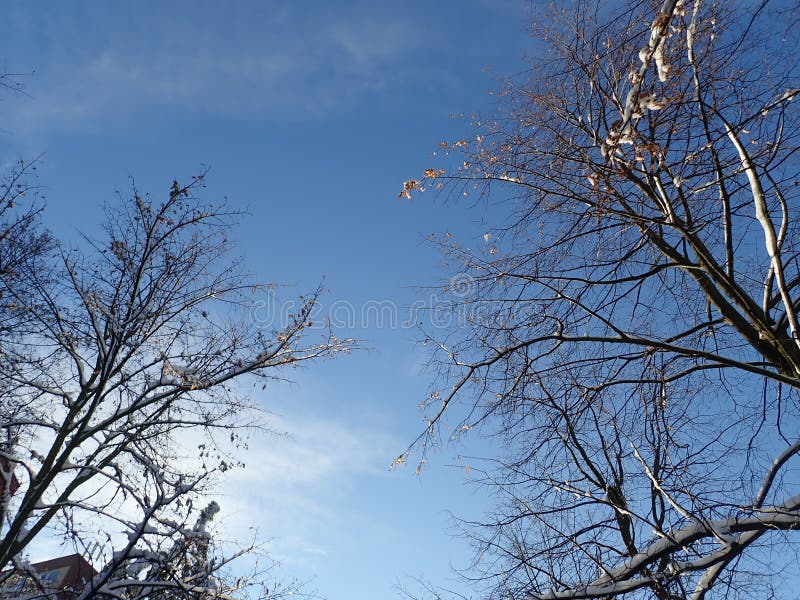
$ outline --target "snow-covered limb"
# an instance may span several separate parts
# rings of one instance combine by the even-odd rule
[[[663,102],[659,102],[652,93],[643,93],[642,88],[651,61],[655,61],[658,78],[662,82],[666,82],[670,67],[663,56],[671,22],[678,8],[683,4],[684,0],[665,0],[650,26],[650,35],[647,46],[639,51],[640,67],[630,75],[631,85],[622,108],[621,119],[618,125],[610,130],[601,148],[604,158],[613,159],[616,155],[615,148],[622,144],[630,144],[634,143],[636,122],[641,118],[646,110],[660,110],[663,106]]]
[[[683,573],[712,569],[719,563],[730,560],[743,552],[747,546],[760,536],[770,532],[800,528],[800,493],[780,505],[763,508],[746,516],[733,516],[716,521],[698,522],[681,529],[670,532],[648,546],[645,550],[625,561],[623,565],[608,570],[606,574],[587,584],[563,590],[528,594],[532,600],[576,600],[615,596],[648,586],[655,582],[671,580]],[[689,561],[678,561],[670,558],[699,541],[728,539],[719,549]],[[669,558],[668,568],[663,572],[653,567],[654,563]]]
[[[774,275],[777,288],[783,304],[786,317],[795,345],[800,346],[800,327],[793,298],[791,296],[784,270],[782,252],[782,242],[783,235],[777,235],[768,207],[761,181],[752,162],[748,153],[741,142],[737,133],[725,122],[726,134],[736,150],[741,161],[742,169],[746,175],[749,183],[753,201],[755,216],[763,231],[764,245],[770,260],[770,275]],[[780,228],[782,232],[786,231],[788,215],[784,212]],[[764,296],[771,296],[771,290],[767,289]],[[766,279],[771,282],[771,276]]]
[[[183,599],[192,600],[197,597],[217,600],[232,599],[236,590],[250,585],[249,578],[242,576],[234,583],[228,585],[221,573],[225,567],[235,560],[253,550],[253,546],[247,546],[230,555],[212,554],[213,536],[205,529],[207,524],[219,510],[219,506],[214,501],[201,511],[193,527],[175,523],[171,532],[157,532],[164,542],[153,536],[154,530],[144,519],[130,531],[128,544],[116,552],[105,566],[83,590],[76,600],[88,600],[107,597],[123,600],[141,600],[165,597],[174,600]]]

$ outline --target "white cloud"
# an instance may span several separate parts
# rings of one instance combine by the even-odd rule
[[[414,77],[415,69],[400,64],[416,46],[412,25],[372,10],[369,15],[338,13],[315,15],[314,11],[296,8],[262,14],[239,13],[220,6],[208,10],[125,19],[133,15],[117,15],[104,19],[88,19],[76,26],[74,15],[51,16],[45,23],[18,22],[18,26],[47,41],[38,54],[24,58],[35,66],[37,75],[24,81],[31,96],[15,98],[4,107],[18,137],[53,131],[100,131],[133,122],[155,109],[162,115],[190,113],[253,116],[269,111],[292,117],[325,115],[351,105],[369,91],[401,84],[405,78]],[[82,29],[81,35],[67,39],[65,21]]]
[[[222,507],[220,527],[230,539],[246,539],[250,530],[255,527],[262,539],[271,539],[269,546],[274,558],[286,564],[301,564],[312,555],[325,556],[332,550],[325,545],[325,538],[351,516],[347,508],[352,502],[352,497],[369,478],[390,476],[387,459],[399,445],[399,441],[384,432],[355,426],[344,421],[305,415],[274,419],[271,424],[274,429],[288,432],[288,436],[259,436],[250,440],[249,448],[244,456],[246,467],[232,472],[220,487],[219,502]],[[364,523],[359,523],[358,528],[369,527]]]
[[[356,18],[343,19],[329,24],[327,33],[333,45],[342,49],[350,60],[349,66],[368,71],[373,70],[418,46],[420,42],[416,29],[409,23],[403,21],[375,19],[374,17],[361,16]]]

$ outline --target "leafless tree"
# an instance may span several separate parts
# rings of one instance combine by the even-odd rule
[[[202,512],[196,525],[198,502],[218,473],[237,466],[227,451],[244,440],[243,430],[261,425],[261,413],[248,399],[248,388],[256,382],[286,377],[283,370],[348,349],[348,341],[337,340],[324,326],[312,330],[309,318],[319,291],[307,296],[287,322],[266,329],[249,314],[253,302],[266,288],[250,281],[230,252],[228,234],[238,215],[222,206],[207,203],[195,194],[203,185],[202,174],[184,185],[175,181],[160,202],[133,190],[131,199],[107,207],[103,237],[86,237],[81,248],[71,249],[31,232],[27,240],[40,240],[39,251],[19,251],[5,238],[0,245],[0,256],[15,255],[14,272],[3,270],[2,320],[4,324],[0,373],[0,421],[3,494],[0,506],[0,568],[26,569],[23,556],[32,541],[45,534],[57,535],[81,552],[91,543],[102,543],[105,566],[81,597],[138,598],[223,598],[238,586],[221,586],[217,575],[231,557],[208,559],[205,525],[215,510]]]
[[[442,242],[463,267],[451,304],[459,327],[432,333],[440,376],[426,408],[429,427],[415,443],[423,448],[436,440],[444,424],[458,432],[476,427],[503,440],[502,452],[474,470],[498,500],[495,511],[479,522],[462,523],[476,546],[476,561],[466,573],[489,598],[654,598],[767,597],[796,588],[796,556],[800,518],[798,390],[800,386],[800,165],[798,161],[800,76],[795,5],[778,2],[665,1],[616,3],[577,1],[537,16],[534,28],[544,47],[529,74],[506,84],[500,117],[479,122],[475,138],[442,145],[458,161],[429,168],[421,180],[406,182],[401,197],[432,187],[489,198],[489,215],[508,215],[474,249]]]

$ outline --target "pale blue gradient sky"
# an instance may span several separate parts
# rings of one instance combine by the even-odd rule
[[[402,308],[431,293],[444,282],[440,255],[423,241],[428,234],[450,231],[467,245],[481,243],[483,208],[441,202],[428,195],[411,203],[395,199],[403,181],[422,172],[440,141],[469,135],[468,122],[452,116],[490,110],[502,75],[513,75],[524,69],[523,55],[532,53],[526,1],[499,0],[270,2],[5,3],[1,57],[8,71],[21,73],[26,94],[0,97],[0,157],[4,163],[45,153],[38,169],[47,200],[46,224],[69,239],[78,229],[91,233],[102,219],[98,207],[135,177],[138,188],[156,194],[166,191],[174,178],[186,180],[204,165],[211,167],[206,198],[223,198],[250,213],[239,230],[238,247],[249,269],[261,279],[281,283],[279,298],[289,298],[312,289],[323,279],[330,290],[325,303],[348,302],[358,310],[367,302],[390,300]],[[231,533],[257,527],[283,565],[284,574],[312,580],[312,586],[330,600],[392,598],[396,582],[419,574],[447,584],[451,564],[465,566],[470,556],[464,542],[450,538],[447,510],[478,517],[486,502],[477,497],[458,455],[469,448],[446,445],[418,480],[412,467],[389,472],[388,466],[424,426],[417,404],[425,398],[430,377],[422,371],[427,354],[415,329],[378,326],[374,322],[347,331],[368,349],[295,374],[296,384],[270,387],[257,399],[276,413],[274,427],[291,437],[253,440],[247,469],[231,476],[220,499],[224,527]]]

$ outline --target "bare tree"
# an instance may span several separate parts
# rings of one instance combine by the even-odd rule
[[[87,600],[91,598],[123,598],[127,600],[179,600],[184,598],[208,600],[238,600],[251,597],[273,600],[316,597],[306,592],[305,583],[297,580],[286,581],[273,573],[278,564],[262,553],[256,543],[245,545],[239,540],[235,551],[224,552],[207,526],[221,508],[213,501],[200,511],[194,525],[172,523],[157,536],[142,536],[129,552],[121,552],[112,560],[75,596],[77,600]],[[246,570],[233,564],[245,555],[252,565]]]
[[[800,176],[797,96],[800,92],[795,7],[779,2],[664,1],[617,3],[578,1],[537,19],[534,28],[546,46],[526,80],[507,83],[500,117],[479,122],[475,138],[444,145],[460,164],[428,169],[421,180],[406,182],[401,197],[427,187],[488,196],[492,213],[509,215],[478,250],[442,243],[464,267],[451,301],[459,327],[433,335],[440,377],[427,405],[429,427],[416,442],[424,448],[435,441],[443,423],[459,432],[479,426],[503,440],[503,450],[484,465],[482,482],[498,499],[495,512],[480,522],[462,523],[476,546],[476,562],[466,573],[488,598],[606,598],[625,595],[646,598],[766,597],[791,590],[797,582],[778,573],[787,566],[795,576],[800,515],[798,390],[800,386]]]
[[[156,202],[134,190],[132,199],[107,207],[104,237],[86,238],[81,249],[42,245],[43,251],[21,253],[11,277],[4,279],[2,319],[14,325],[4,329],[0,373],[3,495],[0,514],[0,568],[26,569],[22,553],[42,534],[58,535],[81,552],[91,543],[103,543],[105,566],[81,597],[146,598],[195,598],[226,597],[236,586],[221,587],[215,573],[229,561],[224,557],[208,558],[205,524],[215,511],[203,511],[195,527],[196,503],[218,474],[238,465],[227,451],[243,441],[242,431],[263,424],[258,407],[249,401],[247,388],[255,382],[285,377],[284,369],[332,355],[349,347],[323,327],[310,333],[310,316],[319,290],[304,299],[289,321],[265,329],[249,314],[254,299],[267,288],[250,281],[230,254],[228,235],[237,215],[224,207],[206,203],[194,193],[204,185],[202,174],[184,185],[174,182],[162,201]],[[11,251],[6,241],[0,254]]]

